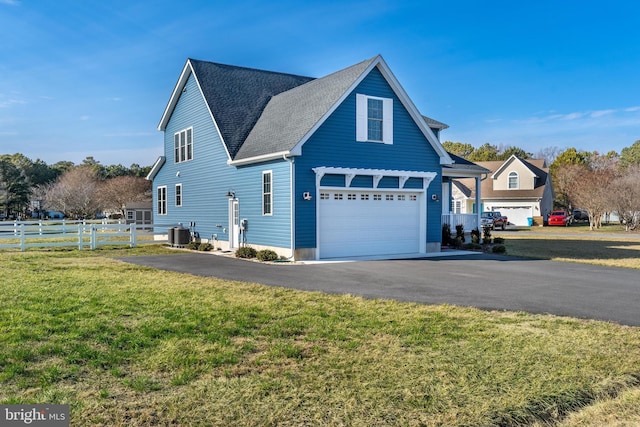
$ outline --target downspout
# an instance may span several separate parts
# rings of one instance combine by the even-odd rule
[[[283,154],[283,159],[290,164],[289,168],[290,176],[290,201],[291,199],[290,208],[290,249],[290,259],[294,259],[295,232],[295,183],[294,162],[294,158],[290,157],[289,158],[287,154]]]

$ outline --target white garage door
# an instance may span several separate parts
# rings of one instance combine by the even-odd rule
[[[525,207],[507,208],[501,207],[503,208],[495,208],[495,210],[499,210],[503,216],[507,216],[510,224],[514,224],[518,226],[528,226],[528,218],[532,216],[532,209],[529,207]]]
[[[423,203],[421,193],[368,191],[351,190],[326,191],[322,190],[320,195],[318,220],[319,252],[320,258],[419,253],[420,249],[420,205]]]

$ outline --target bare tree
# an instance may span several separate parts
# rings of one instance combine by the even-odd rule
[[[626,231],[636,230],[640,225],[640,187],[638,184],[640,181],[640,165],[635,165],[631,166],[627,166],[613,181],[609,192],[612,209],[618,216],[620,220],[625,226]]]
[[[605,213],[611,211],[610,204],[610,187],[615,177],[614,170],[607,168],[599,168],[595,169],[584,165],[574,165],[569,169],[574,169],[574,174],[571,183],[569,194],[570,199],[576,205],[587,210],[589,214],[590,230],[596,229],[601,227],[602,217]]]
[[[108,179],[101,184],[100,189],[100,196],[104,209],[112,209],[119,212],[124,215],[124,208],[125,204],[132,202],[146,201],[151,200],[151,182],[144,178],[131,176],[119,176],[114,178]]]
[[[71,169],[64,173],[48,190],[46,196],[46,206],[51,209],[61,211],[67,216],[81,218],[92,217],[101,211],[102,206],[99,196],[99,190],[101,183],[95,169],[89,166],[79,166]]]

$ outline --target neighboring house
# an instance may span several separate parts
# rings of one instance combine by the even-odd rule
[[[181,223],[226,250],[232,250],[245,243],[258,249],[269,248],[286,257],[297,259],[313,259],[377,255],[422,254],[440,250],[442,218],[442,188],[451,176],[475,176],[478,180],[481,173],[456,175],[457,166],[438,140],[439,132],[448,126],[422,116],[380,55],[321,78],[313,78],[188,59],[161,118],[158,129],[164,132],[164,155],[158,159],[147,178],[153,180],[154,224]],[[443,178],[443,167],[447,168],[447,176]]]
[[[507,216],[509,223],[521,226],[529,226],[529,219],[536,219],[540,223],[553,208],[554,194],[549,171],[544,160],[532,159],[525,160],[515,156],[503,161],[477,162],[477,165],[486,168],[489,172],[481,185],[481,211],[500,211],[502,215]],[[466,179],[457,179],[453,181],[452,196],[452,211],[460,213],[474,212],[477,205],[475,197],[475,189],[473,181]]]
[[[130,202],[124,205],[124,209],[126,222],[129,224],[132,223],[148,225],[146,224],[152,224],[153,209],[152,208],[153,206],[152,201],[139,201],[137,202]]]

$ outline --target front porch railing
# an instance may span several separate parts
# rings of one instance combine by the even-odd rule
[[[477,227],[479,230],[478,219],[478,214],[457,214],[451,213],[449,214],[442,214],[442,224],[449,224],[454,231],[456,226],[462,224],[464,228],[465,232],[469,232]]]

